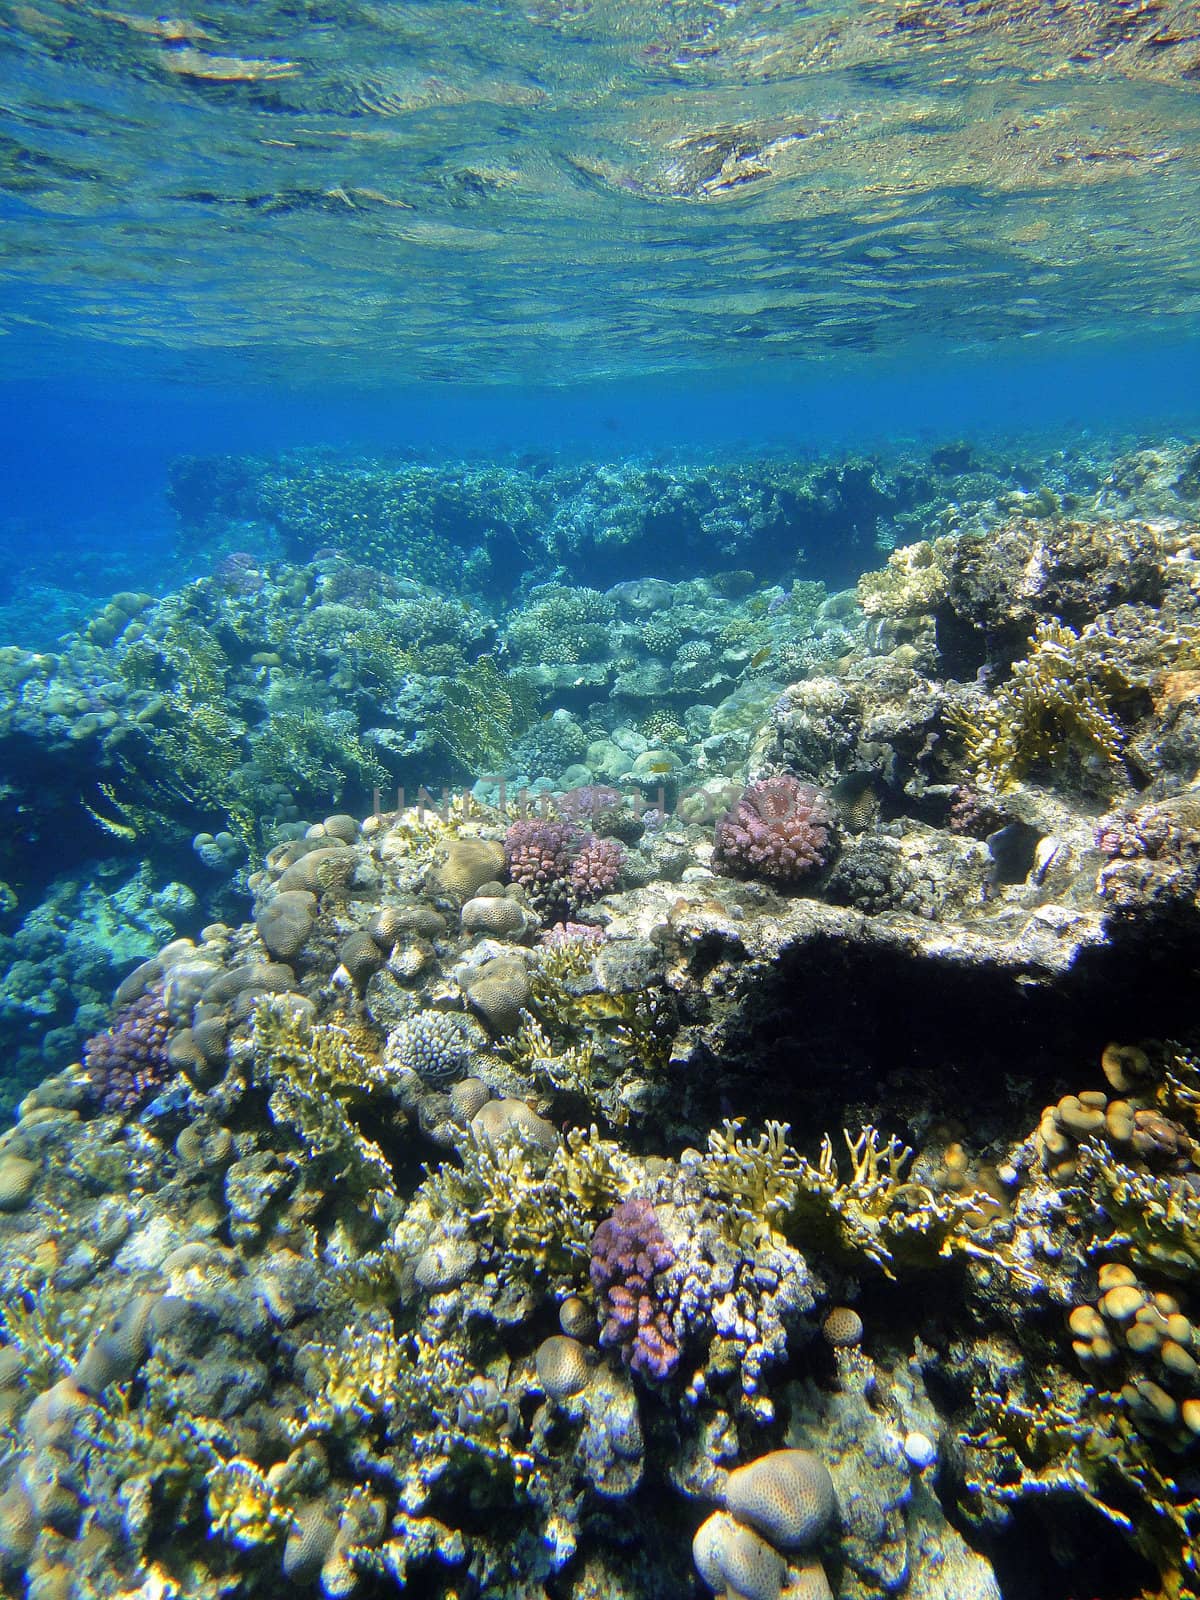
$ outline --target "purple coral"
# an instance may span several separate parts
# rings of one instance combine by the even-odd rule
[[[84,1046],[84,1063],[92,1091],[104,1112],[130,1113],[164,1086],[171,1073],[167,1052],[171,1026],[163,1001],[162,985],[156,985],[119,1011],[110,1029],[89,1039]]]
[[[837,849],[835,816],[817,790],[786,773],[751,783],[716,828],[714,864],[721,871],[737,876],[761,878],[787,886],[828,865]]]
[[[588,784],[571,789],[558,796],[555,803],[562,814],[572,821],[586,823],[594,827],[597,819],[621,810],[623,803],[622,793],[609,785]]]
[[[620,876],[625,860],[625,850],[620,842],[611,838],[598,838],[588,833],[584,838],[570,864],[568,880],[574,905],[585,905],[614,889]]]
[[[604,944],[607,937],[605,930],[598,926],[562,920],[537,935],[536,943],[547,948],[572,948],[580,946]]]
[[[265,580],[254,555],[244,551],[235,551],[226,555],[217,565],[213,573],[214,581],[231,596],[247,596],[258,592],[263,586]]]
[[[623,1358],[631,1368],[653,1378],[664,1379],[675,1369],[681,1354],[672,1323],[662,1273],[675,1262],[675,1252],[660,1225],[652,1204],[643,1198],[620,1203],[609,1218],[600,1224],[593,1236],[590,1275],[606,1319],[599,1338],[602,1345],[621,1347]]]
[[[507,830],[504,843],[505,858],[511,881],[524,888],[531,904],[544,916],[565,914],[569,900],[568,876],[578,834],[571,822],[539,818],[515,820]]]
[[[990,800],[968,785],[957,785],[953,791],[948,814],[948,828],[951,833],[982,840],[1003,827],[1011,818],[997,808]]]
[[[511,824],[505,836],[505,857],[511,881],[524,887],[531,904],[548,920],[557,920],[613,889],[624,864],[624,848],[616,841],[581,832],[570,821],[541,818],[520,819]]]

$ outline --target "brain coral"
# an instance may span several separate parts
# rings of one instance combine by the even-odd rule
[[[744,1526],[727,1513],[717,1511],[702,1524],[693,1541],[693,1556],[697,1570],[709,1588],[731,1600],[778,1600],[786,1574],[786,1563],[776,1550],[751,1529]]]
[[[714,865],[721,871],[737,876],[761,878],[782,885],[790,885],[827,865],[838,848],[833,814],[817,791],[787,773],[759,780],[749,785],[716,828]]]
[[[311,890],[293,889],[280,892],[257,916],[256,927],[262,941],[271,955],[281,961],[291,961],[300,951],[307,939],[316,916],[317,900]]]
[[[783,1449],[772,1452],[730,1472],[726,1492],[726,1507],[734,1516],[751,1526],[778,1547],[789,1550],[811,1545],[822,1537],[837,1511],[834,1488],[828,1469],[815,1453],[801,1449]]]
[[[464,902],[474,896],[485,884],[499,879],[505,865],[505,848],[497,842],[472,838],[457,838],[449,844],[445,860],[431,873],[431,886],[437,891],[448,894]]]

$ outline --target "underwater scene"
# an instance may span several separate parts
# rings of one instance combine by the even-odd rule
[[[25,1600],[1200,1600],[1200,2],[1187,0],[187,0],[169,16],[142,0],[11,0],[0,21],[0,1598]]]

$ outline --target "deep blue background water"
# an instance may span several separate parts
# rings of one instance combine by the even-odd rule
[[[130,586],[159,592],[193,573],[164,494],[169,463],[180,454],[264,453],[308,445],[459,455],[536,448],[614,457],[674,447],[696,452],[820,451],[928,444],[945,438],[1017,438],[1035,455],[1089,431],[1145,438],[1200,432],[1200,342],[1082,345],[1073,350],[1015,346],[893,362],[853,358],[792,369],[777,366],[683,384],[665,379],[564,389],[405,385],[367,391],[306,385],[299,357],[291,387],[256,385],[235,354],[180,360],[93,350],[100,365],[76,371],[66,351],[7,342],[4,347],[6,378],[0,385],[0,468],[5,488],[0,526],[0,607],[17,608],[41,584],[84,601]],[[47,602],[43,627],[53,639],[62,621]],[[44,645],[48,638],[9,640],[4,641]]]

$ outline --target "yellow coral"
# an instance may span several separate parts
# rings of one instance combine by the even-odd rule
[[[946,580],[937,558],[937,546],[926,540],[893,550],[883,570],[864,574],[859,580],[857,594],[859,604],[866,615],[898,619],[926,614],[935,609],[945,595]]]
[[[312,1024],[286,1002],[264,998],[256,1004],[254,1014],[255,1077],[270,1092],[269,1107],[273,1120],[293,1130],[310,1156],[327,1158],[334,1166],[336,1177],[348,1180],[377,1204],[380,1193],[393,1193],[392,1171],[380,1148],[356,1128],[340,1101],[340,1096],[386,1089],[387,1081],[381,1065],[355,1050],[350,1033],[335,1024]]]
[[[285,1427],[294,1443],[327,1433],[353,1433],[375,1419],[391,1417],[396,1404],[396,1388],[403,1360],[403,1353],[388,1321],[381,1317],[375,1323],[344,1329],[335,1341],[305,1346],[300,1359],[322,1377],[315,1396],[298,1417],[285,1420]]]
[[[461,1147],[462,1169],[445,1164],[425,1187],[434,1213],[466,1215],[503,1245],[508,1256],[538,1276],[576,1272],[590,1254],[592,1233],[624,1189],[624,1158],[618,1146],[601,1138],[594,1126],[586,1132],[575,1128],[547,1161],[545,1151],[514,1131],[508,1138],[493,1140],[469,1135]]]
[[[941,1194],[901,1176],[912,1152],[893,1136],[883,1142],[874,1128],[866,1128],[853,1140],[845,1133],[851,1168],[849,1178],[843,1181],[829,1136],[824,1136],[816,1164],[799,1155],[787,1142],[788,1125],[771,1121],[755,1143],[739,1137],[741,1121],[725,1122],[722,1133],[711,1132],[703,1171],[711,1189],[729,1200],[728,1221],[735,1238],[788,1231],[840,1255],[872,1262],[893,1278],[896,1265],[925,1266],[956,1253],[997,1260],[996,1255],[971,1239],[971,1226],[996,1203],[982,1192]]]
[[[946,708],[946,719],[963,736],[966,760],[975,784],[983,790],[996,793],[1014,785],[1034,764],[1055,759],[1066,748],[1080,748],[1097,753],[1112,768],[1119,764],[1124,735],[1109,705],[1114,675],[1099,659],[1089,659],[1086,649],[1095,626],[1079,635],[1066,625],[1051,620],[1039,623],[1029,654],[1015,665],[1008,681],[995,693],[967,706]]]
[[[290,1514],[279,1502],[273,1489],[255,1463],[241,1456],[219,1462],[209,1473],[206,1480],[208,1512],[212,1532],[244,1550],[272,1542],[286,1532],[291,1522]]]
[[[739,1135],[745,1119],[726,1120],[721,1131],[711,1130],[703,1170],[708,1187],[727,1201],[726,1218],[734,1237],[740,1240],[780,1232],[798,1196],[801,1173],[805,1163],[787,1141],[789,1124],[769,1120],[763,1133],[753,1142]]]

